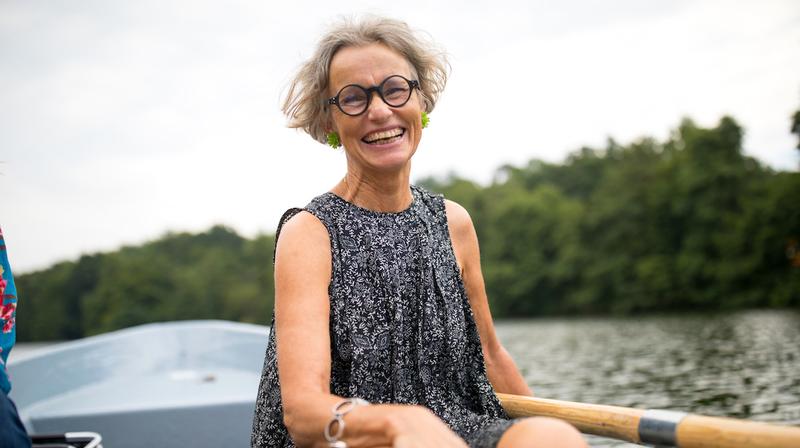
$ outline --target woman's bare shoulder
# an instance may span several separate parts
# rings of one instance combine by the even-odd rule
[[[328,238],[327,230],[322,222],[313,214],[305,210],[301,210],[282,224],[280,232],[280,241],[291,241],[299,239],[324,237]]]
[[[303,210],[298,213],[283,223],[277,243],[276,258],[281,258],[281,255],[289,253],[307,255],[326,255],[330,256],[330,240],[327,229],[321,221],[310,212]]]
[[[445,198],[445,210],[447,215],[448,225],[452,238],[460,240],[470,239],[474,231],[472,220],[467,210],[462,206],[456,202]]]

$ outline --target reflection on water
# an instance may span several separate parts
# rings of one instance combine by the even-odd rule
[[[785,311],[749,311],[730,314],[663,316],[628,318],[541,319],[498,322],[498,334],[516,361],[537,396],[564,400],[644,408],[670,409],[716,416],[725,416],[800,425],[800,313]],[[592,437],[592,446],[635,446]]]

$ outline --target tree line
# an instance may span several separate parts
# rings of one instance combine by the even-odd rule
[[[500,166],[490,184],[485,186],[456,175],[423,179],[420,184],[462,204],[470,212],[481,242],[483,271],[493,313],[498,318],[563,314],[620,314],[696,310],[724,310],[759,307],[800,308],[800,173],[773,171],[742,152],[743,129],[730,117],[723,117],[715,127],[703,128],[686,118],[665,142],[646,137],[624,146],[610,139],[603,148],[581,147],[560,164],[532,160],[523,166]],[[264,234],[248,240],[227,227],[217,226],[200,234],[170,233],[153,242],[108,253],[90,255],[18,277],[18,338],[26,341],[71,339],[153,321],[209,318],[268,324],[274,301],[272,270],[274,235]],[[800,112],[794,115],[791,130],[800,136]]]
[[[245,239],[227,227],[215,226],[202,234],[168,233],[158,240],[134,247],[125,247],[115,252],[84,255],[76,261],[62,262],[42,271],[21,275],[16,279],[19,301],[17,313],[17,334],[20,341],[39,341],[73,339],[149,322],[191,319],[221,319],[263,324],[267,324],[273,307],[274,286],[272,273],[273,235],[259,235],[252,239]]]
[[[426,180],[426,185],[461,203],[470,210],[481,241],[484,273],[494,312],[501,316],[579,313],[618,313],[800,306],[800,172],[777,172],[742,154],[743,130],[731,117],[723,117],[714,128],[702,128],[686,118],[665,142],[646,137],[624,146],[610,139],[604,148],[581,148],[560,165],[533,160],[525,166],[505,166],[497,171],[494,183],[484,188],[459,176]]]

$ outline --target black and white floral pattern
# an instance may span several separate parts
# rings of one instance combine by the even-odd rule
[[[303,209],[317,217],[327,228],[331,240],[333,276],[330,285],[331,393],[345,397],[359,397],[373,403],[398,403],[421,404],[429,408],[473,447],[493,447],[511,423],[500,405],[487,378],[479,337],[450,241],[443,197],[412,186],[413,204],[399,213],[379,213],[356,206],[329,192],[319,196]],[[284,425],[276,358],[275,335],[273,330],[269,337],[262,377],[257,398],[251,443],[253,447],[294,447]],[[281,220],[281,225],[301,210],[291,208]]]

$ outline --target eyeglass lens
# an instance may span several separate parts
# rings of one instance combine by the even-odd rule
[[[399,107],[405,104],[411,96],[411,88],[409,82],[404,78],[398,75],[394,75],[386,79],[376,88],[367,89],[357,85],[349,85],[344,87],[337,96],[339,106],[344,113],[351,115],[357,115],[364,112],[367,108],[370,100],[371,90],[376,90],[385,103],[393,107]]]

